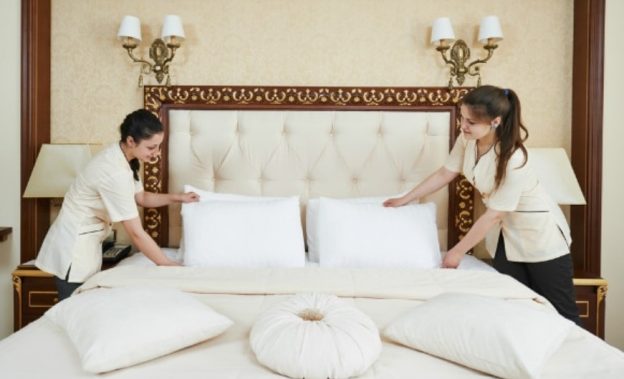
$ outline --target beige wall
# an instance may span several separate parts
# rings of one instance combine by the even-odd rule
[[[2,178],[0,188],[0,226],[9,226],[13,227],[13,233],[8,240],[0,243],[0,339],[9,334],[13,331],[13,302],[11,272],[19,263],[20,193],[20,134],[20,107],[19,89],[20,83],[20,0],[5,0],[0,3],[0,33],[3,37],[3,54],[0,64],[0,111],[2,118],[0,125],[0,174]]]
[[[526,122],[531,131],[530,146],[570,146],[570,105],[573,7],[571,0],[535,0],[511,1],[489,0],[450,0],[435,2],[428,0],[296,0],[175,0],[53,0],[52,65],[52,138],[54,142],[99,142],[116,140],[116,127],[125,113],[142,105],[142,93],[137,87],[139,65],[132,63],[115,37],[122,15],[131,14],[141,18],[144,43],[138,50],[146,57],[148,42],[159,34],[163,15],[177,12],[182,18],[188,38],[173,63],[174,84],[404,86],[437,86],[446,84],[448,71],[429,42],[431,21],[440,16],[451,16],[456,35],[475,47],[473,57],[485,53],[476,40],[480,18],[489,14],[499,15],[506,36],[492,59],[483,69],[484,82],[515,88],[523,100]]]
[[[624,34],[624,25],[621,21],[624,17],[624,3],[620,0],[606,0],[606,19],[604,95],[603,163],[602,222],[602,275],[610,282],[607,297],[606,324],[606,338],[608,342],[624,350],[624,234],[622,230],[624,210],[624,202],[621,195],[624,187],[624,177],[622,167],[624,159],[624,151],[621,146],[624,139],[624,123],[621,110],[622,104],[622,88],[624,88],[624,75],[621,69],[621,63],[624,59],[624,53],[621,48]]]

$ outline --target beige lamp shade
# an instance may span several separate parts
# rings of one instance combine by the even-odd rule
[[[569,160],[563,148],[530,148],[528,151],[530,163],[542,185],[549,194],[558,204],[575,205],[581,205],[586,204],[586,202]]]
[[[65,194],[80,171],[84,168],[91,158],[92,155],[90,146],[83,144],[44,144],[41,148],[30,177],[23,196],[27,198],[62,198]]]

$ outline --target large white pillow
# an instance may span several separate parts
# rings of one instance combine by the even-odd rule
[[[406,267],[427,269],[441,267],[441,258],[437,234],[435,203],[411,204],[395,208],[384,207],[380,204],[362,203],[325,198],[320,198],[317,228],[318,232],[319,262],[321,266],[358,268],[363,267]]]
[[[60,302],[45,313],[50,320],[65,330],[80,357],[84,370],[93,373],[100,373],[130,366],[159,357],[219,335],[232,325],[232,321],[216,312],[190,295],[173,289],[143,288],[126,288],[98,289],[72,296]]]
[[[312,293],[296,295],[264,312],[255,322],[250,333],[250,344],[259,362],[279,373],[294,378],[322,379],[329,378],[347,378],[361,375],[373,364],[380,354],[382,346],[378,330],[372,319],[353,306],[330,294]]]
[[[421,351],[503,378],[539,378],[544,364],[563,342],[572,326],[571,322],[552,311],[534,308],[521,304],[516,304],[500,299],[468,294],[450,293],[437,296],[414,308],[389,325],[384,331],[384,335],[394,341]]]
[[[305,252],[299,207],[298,197],[291,197],[276,200],[256,201],[207,201],[183,204],[182,210],[184,245],[184,264],[188,266],[223,267],[303,267],[305,263]]]
[[[318,222],[319,224],[318,216],[320,200],[319,198],[312,198],[308,200],[306,210],[306,236],[308,259],[312,262],[319,262],[318,243],[319,236],[318,233]],[[396,194],[396,196],[362,197],[340,199],[340,200],[358,203],[377,204],[381,205],[386,200],[392,197],[401,196]]]
[[[210,201],[234,201],[247,202],[262,201],[284,199],[284,197],[253,196],[225,193],[221,193],[204,190],[194,186],[186,184],[184,187],[184,192],[193,192],[199,195],[199,202]],[[184,236],[182,236],[179,245],[179,255],[178,260],[182,260],[184,253]]]

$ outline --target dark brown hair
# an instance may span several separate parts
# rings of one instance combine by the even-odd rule
[[[139,109],[127,115],[120,126],[120,142],[126,143],[128,137],[132,137],[135,143],[140,143],[140,141],[151,138],[154,135],[164,131],[164,127],[158,118],[148,110],[143,109]],[[128,162],[133,172],[134,179],[138,182],[139,178],[138,174],[140,167],[140,162],[135,158]]]
[[[521,119],[521,107],[519,99],[516,93],[510,89],[504,89],[494,86],[486,85],[477,88],[468,93],[462,100],[462,104],[468,107],[477,119],[489,122],[500,115],[501,122],[494,132],[498,141],[496,174],[495,177],[495,189],[498,188],[505,177],[507,165],[514,152],[519,149],[523,152],[524,158],[524,162],[521,167],[525,165],[527,161],[527,151],[523,143],[528,137],[528,132]]]

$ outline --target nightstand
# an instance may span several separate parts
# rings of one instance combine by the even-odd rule
[[[29,323],[39,318],[51,307],[58,302],[58,298],[53,276],[38,269],[33,264],[24,264],[19,266],[12,274],[12,279],[14,287],[14,331],[17,331]]]
[[[51,307],[58,302],[58,293],[57,293],[53,275],[49,274],[38,269],[31,263],[27,263],[18,266],[12,273],[12,278],[14,289],[14,331],[16,331],[42,316]],[[102,269],[106,269],[114,266],[114,264],[105,264]]]
[[[585,277],[575,274],[574,283],[576,294],[576,302],[579,309],[579,313],[585,329],[603,339],[605,330],[605,311],[606,295],[608,287],[608,283],[605,279],[593,277]]]
[[[576,303],[579,310],[579,315],[584,328],[593,334],[604,339],[605,327],[605,315],[606,295],[608,287],[608,282],[604,279],[596,276],[581,272],[575,272],[573,280],[576,296]],[[481,259],[485,262],[492,265],[492,259]]]

